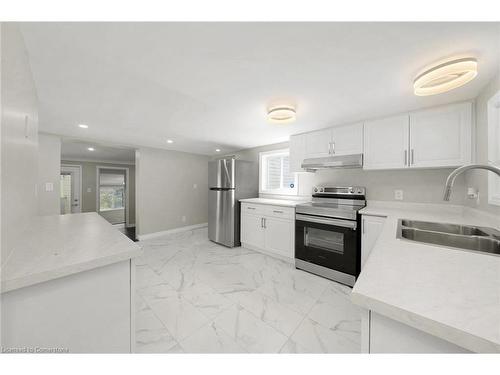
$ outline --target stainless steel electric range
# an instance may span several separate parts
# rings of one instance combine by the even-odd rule
[[[300,269],[328,278],[347,285],[353,286],[360,271],[361,247],[361,220],[358,211],[366,205],[364,187],[325,187],[313,187],[312,202],[296,205],[295,240],[295,266]]]

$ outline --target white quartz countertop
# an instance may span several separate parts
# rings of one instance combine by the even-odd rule
[[[353,289],[352,298],[356,304],[386,316],[475,352],[500,352],[500,256],[491,255],[430,245],[396,238],[398,219],[402,218],[492,227],[500,229],[500,217],[458,206],[440,205],[427,205],[391,206],[384,209],[383,205],[369,205],[362,210],[361,214],[387,216],[383,229]]]
[[[259,198],[249,198],[245,199],[240,199],[240,202],[245,203],[263,204],[267,205],[271,205],[289,207],[295,207],[296,205],[304,203],[310,201],[308,200],[291,200],[279,199]]]
[[[6,292],[69,275],[133,258],[142,254],[141,248],[96,213],[83,213],[67,215],[39,216],[33,220],[28,229],[14,247],[10,255],[1,266],[1,293]]]

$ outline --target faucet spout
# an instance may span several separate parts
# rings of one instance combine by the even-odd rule
[[[472,164],[470,165],[465,165],[458,168],[451,172],[446,181],[444,193],[443,198],[444,201],[449,201],[450,199],[453,185],[457,176],[468,170],[475,169],[484,169],[492,172],[496,174],[500,177],[500,168],[492,165],[486,164]]]

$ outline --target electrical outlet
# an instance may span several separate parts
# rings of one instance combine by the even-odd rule
[[[181,218],[182,222],[186,222],[186,216],[182,216]]]
[[[87,189],[87,193],[91,193],[92,191],[92,190],[89,186]]]
[[[394,199],[397,200],[403,200],[403,190],[394,190]]]
[[[46,182],[45,185],[45,190],[46,192],[50,192],[54,190],[54,186],[52,182]]]
[[[198,185],[197,184],[193,184],[193,189],[197,189]]]

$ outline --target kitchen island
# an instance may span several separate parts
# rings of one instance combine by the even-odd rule
[[[132,352],[134,343],[134,311],[135,275],[134,258],[142,254],[140,247],[129,239],[96,213],[82,213],[69,215],[40,216],[33,219],[27,230],[14,245],[1,267],[1,345],[4,352],[20,351],[33,352],[41,351],[64,352]]]
[[[480,352],[485,353],[500,352],[500,256],[428,244],[397,238],[398,219],[408,219],[435,222],[461,224],[500,228],[500,217],[458,206],[440,205],[414,205],[389,207],[383,204],[369,205],[360,212],[364,215],[374,215],[386,218],[381,232],[365,264],[352,292],[352,301],[363,308],[362,337],[364,352]]]

